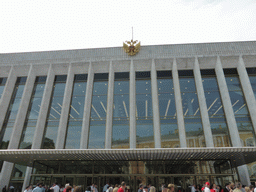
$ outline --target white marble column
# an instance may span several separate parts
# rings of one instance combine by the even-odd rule
[[[74,74],[72,70],[72,66],[73,65],[69,64],[67,79],[65,87],[64,97],[61,112],[60,122],[59,124],[58,133],[56,143],[56,149],[63,149],[65,144],[66,135],[68,120],[70,108],[71,99],[73,87],[74,81]]]
[[[198,58],[196,56],[195,60],[194,69],[193,68],[197,93],[199,105],[201,116],[204,133],[204,135],[206,143],[206,147],[214,147],[213,137],[211,129],[207,107],[206,102],[202,81],[199,64],[198,62]]]
[[[91,106],[93,90],[94,74],[93,70],[92,63],[90,62],[88,74],[87,84],[85,101],[83,118],[82,127],[81,138],[80,145],[80,149],[86,149],[88,148],[89,134],[90,120]]]
[[[187,148],[186,134],[185,129],[184,119],[182,105],[182,101],[180,89],[179,79],[177,67],[176,58],[174,58],[173,63],[172,71],[173,79],[174,93],[175,97],[175,101],[177,117],[177,121],[179,133],[180,145],[181,148]]]
[[[130,143],[130,147],[131,149],[135,149],[136,147],[136,89],[135,72],[133,60],[131,60],[130,69],[130,93],[129,97],[130,107],[130,138],[129,136]]]
[[[20,105],[18,111],[13,128],[12,134],[11,135],[9,144],[8,149],[18,149],[20,140],[22,133],[26,117],[28,108],[29,106],[33,90],[36,77],[33,68],[31,64],[30,68],[26,82],[23,93]]]
[[[32,171],[32,167],[27,167],[26,170],[25,176],[22,188],[22,191],[24,191],[27,185],[28,187],[30,183],[29,184],[30,180]]]
[[[105,144],[105,148],[107,149],[111,149],[112,137],[112,131],[113,113],[113,108],[114,90],[114,71],[112,63],[112,61],[110,61],[109,71],[108,88],[107,108],[106,121],[106,127]]]
[[[7,112],[12,95],[13,91],[14,90],[17,77],[15,73],[14,67],[12,66],[9,72],[7,80],[3,93],[0,105],[0,129],[1,131],[4,122],[5,116]],[[8,186],[10,177],[5,177],[5,173],[8,172],[12,172],[13,166],[15,164],[4,161],[1,172],[0,177],[0,189],[2,189],[5,185]]]
[[[49,105],[51,100],[52,92],[55,76],[54,71],[53,73],[52,65],[50,65],[48,72],[44,91],[40,109],[38,119],[36,126],[35,133],[33,139],[32,145],[32,149],[40,149],[42,144],[42,139],[44,135],[45,126],[46,122],[46,117],[47,119]]]
[[[161,131],[160,120],[159,107],[158,92],[157,79],[157,75],[155,63],[154,59],[152,59],[151,74],[151,85],[152,97],[153,115],[154,134],[155,148],[161,148]]]
[[[227,86],[225,76],[222,67],[221,62],[219,57],[218,55],[215,70],[219,87],[221,97],[224,111],[225,112],[226,120],[228,125],[230,137],[232,144],[233,147],[242,147],[241,145],[240,138],[236,122],[232,106],[230,98],[229,93]]]
[[[13,90],[14,90],[17,77],[14,70],[15,70],[13,66],[12,66],[9,72],[8,76],[3,93],[1,98],[0,107],[0,131],[1,131],[5,118],[9,105],[12,96]]]
[[[256,133],[256,103],[253,90],[251,84],[249,77],[246,70],[244,62],[242,56],[240,56],[239,59],[239,63],[237,68],[239,76],[239,77],[243,91],[246,102],[248,107],[249,113],[250,114],[252,123],[254,128],[254,132]]]

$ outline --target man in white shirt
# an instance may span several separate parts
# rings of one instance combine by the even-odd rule
[[[42,184],[40,183],[38,183],[36,188],[34,188],[32,192],[42,192],[42,188],[41,190]]]
[[[256,192],[256,181],[255,184],[254,192]]]
[[[98,192],[97,185],[95,185],[94,188],[95,192]]]
[[[195,192],[197,190],[195,189],[196,185],[194,183],[191,188],[191,192]]]
[[[54,192],[59,192],[60,188],[59,189],[58,183],[54,183],[53,185],[54,186],[49,189],[54,190]]]
[[[207,182],[205,184],[204,192],[210,192],[209,186],[210,188],[210,184],[211,183]]]

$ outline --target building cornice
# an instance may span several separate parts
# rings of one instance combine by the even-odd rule
[[[128,56],[125,52],[122,47],[101,48],[89,49],[66,50],[56,51],[30,52],[18,53],[14,53],[0,54],[0,65],[13,64],[27,64],[34,63],[32,64],[53,63],[65,63],[97,61],[122,60],[128,60],[135,59],[133,60],[150,59],[180,58],[187,57],[200,57],[223,56],[228,56],[251,55],[256,55],[256,41],[245,41],[243,42],[231,42],[209,43],[185,44],[156,45],[145,46],[141,46],[140,52],[134,56]]]

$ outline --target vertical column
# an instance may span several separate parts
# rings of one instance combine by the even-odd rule
[[[154,59],[152,59],[151,73],[151,77],[152,97],[153,115],[154,133],[155,148],[161,148],[161,139],[160,122],[159,106],[158,93],[157,79],[157,75]]]
[[[248,108],[251,118],[252,123],[254,128],[254,132],[256,133],[256,103],[254,95],[249,78],[246,70],[242,56],[240,56],[239,59],[239,63],[237,68],[239,76],[239,77],[243,91]]]
[[[133,60],[131,60],[130,69],[130,93],[129,97],[130,107],[130,148],[132,149],[136,148],[136,88],[135,75],[135,71],[134,67]]]
[[[34,136],[32,145],[32,149],[39,149],[41,148],[42,140],[44,133],[45,126],[46,120],[48,113],[49,104],[51,99],[52,92],[55,75],[52,68],[52,65],[49,66],[49,70],[47,76],[47,77],[44,94],[42,99],[41,106],[39,114]]]
[[[177,67],[176,58],[174,58],[172,70],[173,80],[174,89],[175,99],[176,108],[177,118],[178,128],[179,132],[180,146],[181,148],[185,148],[187,147],[186,136],[184,120],[183,114],[182,103],[179,80]]]
[[[113,107],[114,89],[114,71],[112,63],[112,61],[110,61],[109,72],[108,89],[107,107],[106,122],[106,126],[105,143],[105,148],[107,149],[111,149],[112,131],[113,113]]]
[[[24,191],[27,185],[28,187],[30,183],[29,184],[30,180],[30,179],[32,171],[32,167],[27,167],[26,170],[25,176],[22,188],[22,191]]]
[[[10,177],[11,176],[14,164],[9,162],[4,161],[1,172],[0,177],[0,186],[2,189],[5,185],[7,186],[9,185]],[[4,174],[8,173],[8,175],[7,176]]]
[[[12,134],[10,138],[10,142],[8,148],[9,149],[17,149],[19,146],[20,139],[24,124],[27,113],[28,108],[30,101],[36,77],[32,66],[31,64],[30,69],[28,75],[28,76],[25,87],[23,93],[22,99],[20,105],[15,121],[13,128]]]
[[[66,133],[68,120],[68,116],[70,107],[71,97],[73,88],[74,74],[72,70],[72,66],[70,63],[69,66],[67,78],[65,90],[64,94],[64,98],[62,106],[60,121],[59,125],[57,138],[56,143],[56,149],[62,149],[64,148]]]
[[[17,78],[15,74],[14,67],[12,66],[9,72],[8,77],[3,93],[0,105],[0,131],[2,128],[3,124],[8,108],[10,102],[14,87],[15,87],[16,79]],[[4,161],[1,172],[0,177],[0,188],[2,189],[5,185],[8,186],[9,180],[10,178],[5,177],[5,175],[1,173],[12,172],[13,164],[14,163],[11,163]]]
[[[209,118],[204,92],[201,76],[200,69],[198,61],[198,59],[196,56],[193,72],[194,70],[194,75],[196,86],[197,93],[198,97],[200,112],[201,112],[201,116],[204,132],[205,139],[206,143],[206,147],[214,147],[213,137],[212,134],[211,127],[210,123]]]
[[[8,75],[7,81],[3,92],[2,98],[0,104],[0,131],[1,131],[5,118],[5,116],[7,112],[12,95],[15,85],[17,77],[14,71],[14,67],[12,66]]]
[[[226,115],[226,119],[228,126],[232,144],[233,147],[242,147],[241,145],[240,138],[236,122],[229,94],[225,78],[221,63],[220,58],[218,55],[217,60],[217,61],[215,69],[220,92],[221,97],[225,114]]]
[[[90,62],[88,74],[87,86],[85,102],[83,119],[82,128],[80,145],[80,149],[87,149],[88,147],[89,134],[90,118],[91,109],[92,95],[93,90],[94,74],[93,70],[92,63]]]

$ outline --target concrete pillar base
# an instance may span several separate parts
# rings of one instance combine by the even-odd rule
[[[242,184],[243,185],[249,186],[250,184],[250,179],[248,170],[247,165],[244,165],[237,167],[239,178],[240,176],[240,181]]]

